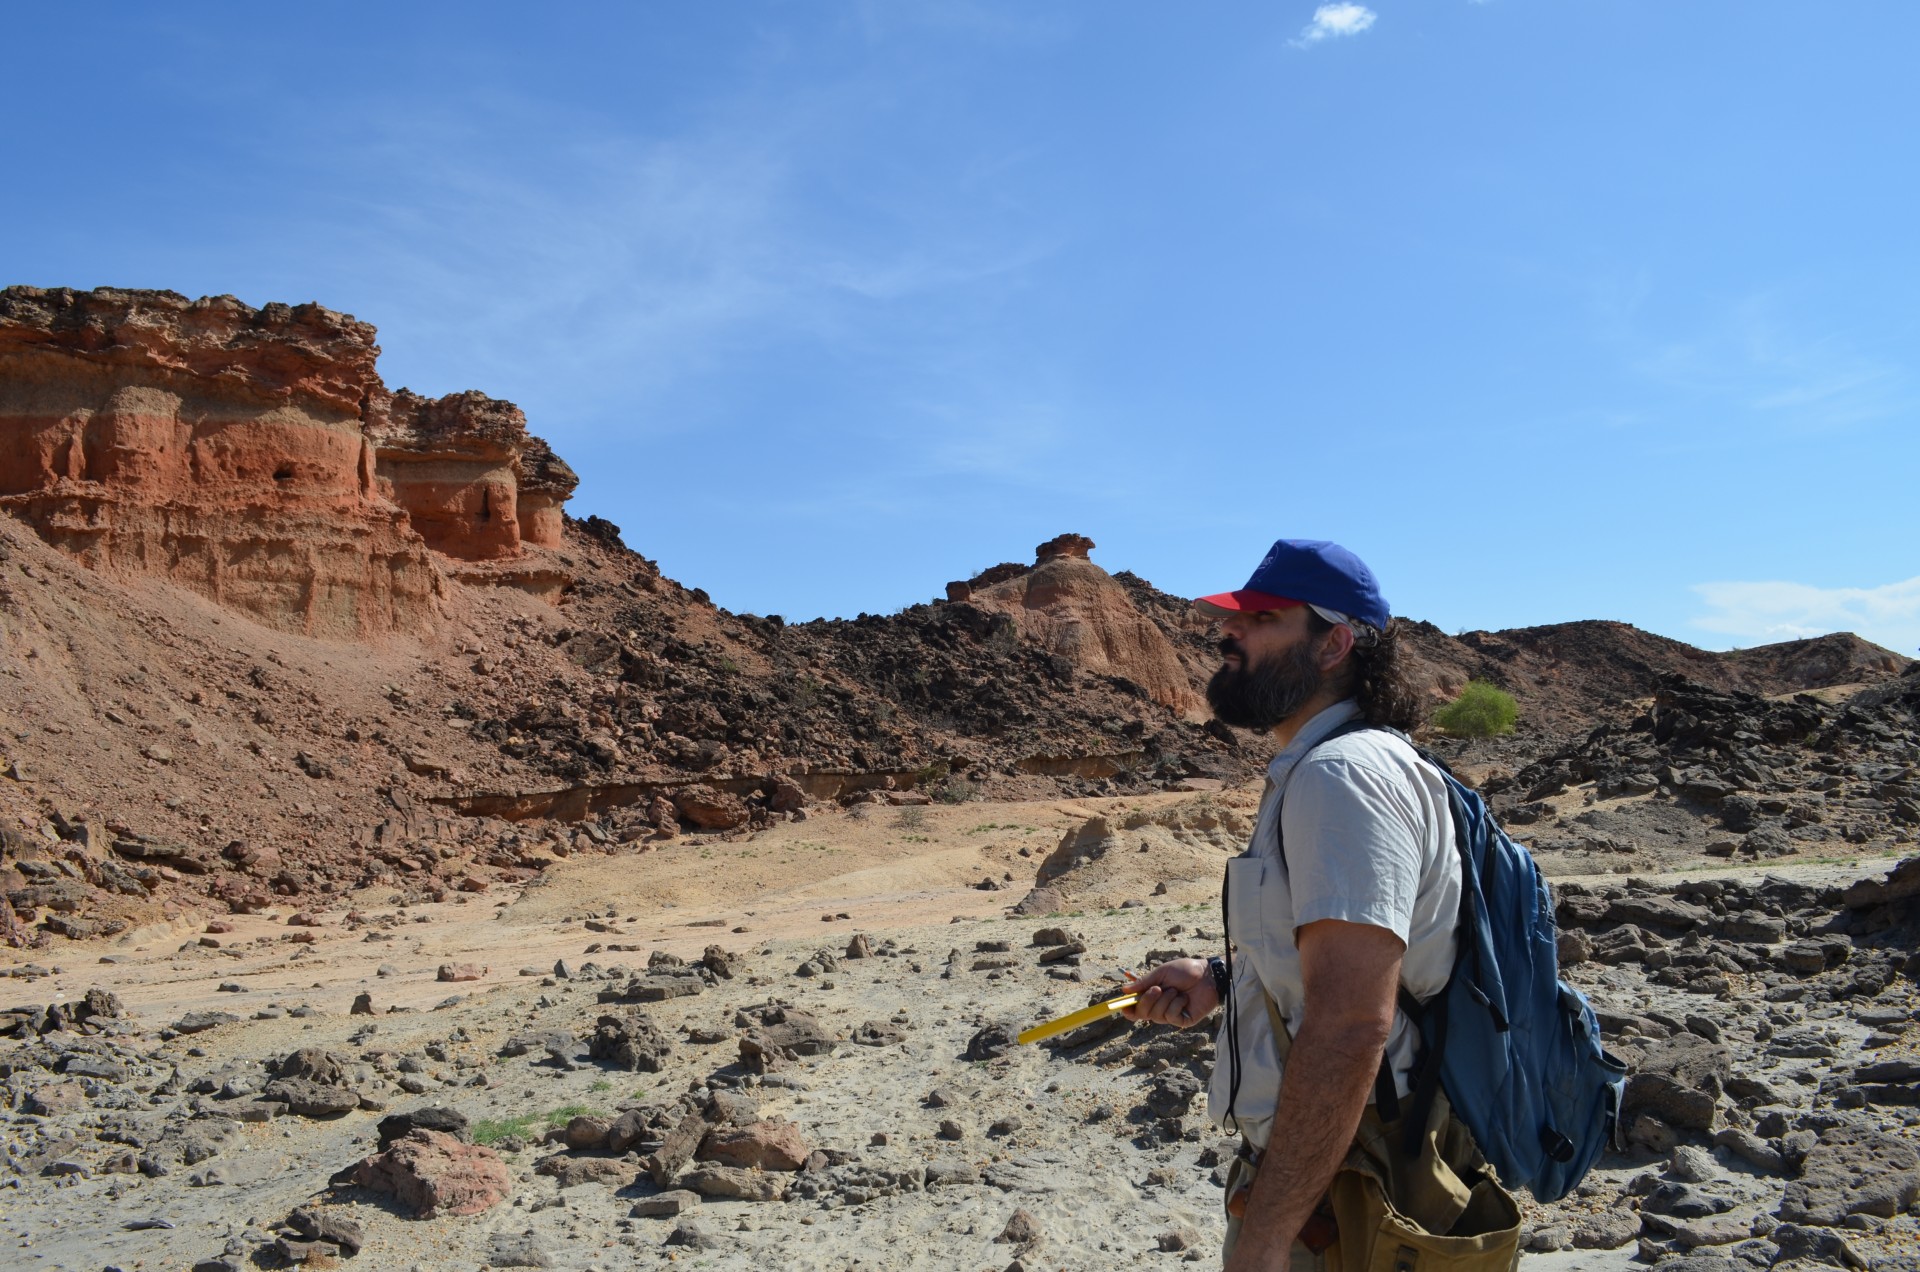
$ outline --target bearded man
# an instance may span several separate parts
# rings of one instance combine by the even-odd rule
[[[1443,988],[1453,967],[1461,885],[1447,787],[1407,740],[1419,703],[1399,667],[1396,629],[1372,571],[1354,554],[1328,541],[1276,542],[1242,589],[1201,598],[1195,608],[1220,622],[1222,665],[1207,689],[1214,714],[1227,725],[1269,733],[1277,749],[1249,849],[1228,863],[1224,892],[1227,957],[1165,963],[1129,987],[1141,994],[1129,1017],[1182,1027],[1200,1024],[1224,1004],[1208,1101],[1212,1116],[1245,1140],[1228,1182],[1227,1268],[1320,1271],[1336,1234],[1327,1192],[1368,1118],[1391,1123],[1410,1091],[1419,1031],[1395,1006],[1402,990],[1423,1001]]]

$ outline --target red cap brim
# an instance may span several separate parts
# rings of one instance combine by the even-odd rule
[[[1207,596],[1195,600],[1192,605],[1204,615],[1217,618],[1239,613],[1271,611],[1295,607],[1305,602],[1246,589]]]

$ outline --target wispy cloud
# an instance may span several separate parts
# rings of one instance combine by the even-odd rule
[[[741,99],[675,131],[639,131],[585,112],[502,92],[476,95],[442,110],[378,101],[335,123],[348,142],[317,140],[303,161],[332,176],[330,198],[274,224],[273,235],[304,247],[284,268],[296,278],[255,299],[316,294],[382,327],[387,378],[431,394],[477,385],[541,412],[536,424],[564,442],[565,421],[605,417],[616,400],[619,430],[633,438],[697,428],[729,407],[740,367],[768,365],[771,351],[819,350],[841,374],[869,374],[890,391],[949,392],[943,359],[994,341],[990,316],[1058,247],[1047,231],[907,183],[869,192],[852,217],[822,199],[819,166],[844,150],[868,108],[859,89],[836,86],[776,103]],[[980,181],[1013,180],[1032,157],[1016,155]]]
[[[1805,434],[1864,426],[1912,412],[1916,400],[1907,368],[1896,358],[1840,327],[1816,325],[1797,312],[1805,306],[1776,291],[1759,291],[1720,304],[1718,311],[1679,330],[1669,319],[1658,332],[1660,292],[1649,275],[1643,272],[1595,285],[1591,301],[1602,336],[1622,348],[1629,371],[1669,392],[1690,398],[1755,424]]]
[[[1748,644],[1761,644],[1850,630],[1866,639],[1912,657],[1920,643],[1920,575],[1909,579],[1871,588],[1827,588],[1783,581],[1703,583],[1692,589],[1707,606],[1707,611],[1691,620],[1694,627]]]
[[[1315,11],[1311,20],[1290,43],[1296,47],[1305,48],[1330,38],[1357,35],[1369,29],[1377,19],[1377,14],[1363,5],[1346,0],[1322,4]]]

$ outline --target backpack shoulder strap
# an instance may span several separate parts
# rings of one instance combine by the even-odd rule
[[[1383,1122],[1394,1122],[1400,1117],[1401,1106],[1389,1052],[1383,1049],[1374,1084],[1374,1101],[1377,1114]],[[1312,745],[1296,764],[1303,761],[1321,746],[1352,733],[1379,728],[1361,716],[1343,723]],[[1291,1037],[1273,999],[1263,991],[1280,1058],[1283,1066],[1291,1045]],[[1279,859],[1285,864],[1284,834],[1280,822],[1281,810],[1276,808],[1274,814],[1275,840]],[[1396,990],[1400,1010],[1419,1009],[1419,1004],[1402,983]],[[1418,1022],[1418,1015],[1410,1013],[1410,1019]]]

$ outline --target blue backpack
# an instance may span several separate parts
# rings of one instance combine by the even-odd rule
[[[1456,963],[1445,987],[1423,1004],[1401,986],[1399,1006],[1419,1029],[1422,1042],[1405,1127],[1407,1152],[1417,1154],[1438,1088],[1442,1090],[1504,1186],[1527,1187],[1541,1203],[1557,1200],[1577,1185],[1611,1141],[1625,1087],[1626,1066],[1602,1047],[1599,1024],[1587,999],[1558,976],[1556,926],[1550,893],[1532,857],[1499,827],[1482,797],[1459,781],[1436,755],[1415,749],[1446,781],[1463,870]],[[1382,1120],[1394,1121],[1400,1105],[1388,1064],[1383,1056],[1375,1100]],[[1327,740],[1368,726],[1358,722],[1333,733]]]

